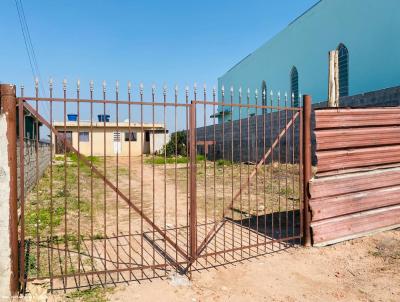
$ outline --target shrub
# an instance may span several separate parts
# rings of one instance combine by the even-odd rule
[[[169,142],[163,146],[161,153],[164,154],[164,151],[168,157],[177,155],[180,156],[187,156],[187,135],[186,131],[179,131],[172,134]]]

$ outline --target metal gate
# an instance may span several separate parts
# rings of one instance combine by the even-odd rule
[[[300,242],[303,236],[303,204],[304,162],[303,137],[304,126],[303,107],[293,107],[293,98],[247,92],[244,96],[241,90],[226,97],[223,86],[217,102],[217,92],[214,88],[209,99],[205,87],[200,100],[196,86],[191,92],[187,87],[182,101],[176,88],[169,93],[165,86],[159,94],[154,86],[147,97],[141,84],[133,94],[131,83],[123,94],[117,83],[111,100],[103,83],[101,97],[95,98],[94,85],[90,82],[88,94],[82,97],[79,81],[72,97],[67,94],[67,83],[63,82],[62,97],[54,97],[53,82],[49,83],[49,97],[40,96],[37,83],[34,97],[25,96],[23,87],[18,98],[19,182],[19,281],[23,291],[27,282],[36,279],[50,279],[50,291],[100,286],[167,276],[176,272],[189,275],[193,272],[281,250]],[[24,142],[27,114],[37,127],[35,160],[28,160]],[[43,141],[48,143],[50,157],[43,160],[38,145]],[[114,152],[113,143],[115,133],[119,133],[118,152]],[[35,182],[32,189],[27,189],[26,180],[33,177]],[[47,166],[44,175],[39,175],[39,167]],[[145,144],[150,144],[149,154],[144,154]],[[67,140],[64,133],[72,133]]]

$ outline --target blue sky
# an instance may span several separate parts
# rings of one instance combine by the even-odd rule
[[[217,1],[206,0],[198,1],[69,1],[64,0],[52,1],[41,1],[23,0],[25,12],[43,81],[47,81],[50,76],[60,83],[65,76],[70,82],[74,82],[79,78],[84,84],[93,79],[98,85],[104,78],[111,86],[117,79],[123,84],[130,80],[135,84],[142,81],[149,86],[153,82],[160,86],[165,82],[170,87],[177,83],[181,87],[196,81],[200,86],[204,81],[210,86],[215,85],[217,78],[244,57],[281,30],[291,21],[317,2],[316,0],[279,0]],[[0,78],[1,82],[23,83],[29,88],[32,81],[32,75],[24,45],[14,0],[2,0],[0,33],[4,42],[0,48]]]
[[[67,77],[69,88],[68,95],[73,97],[77,79],[81,80],[81,97],[88,97],[89,80],[95,80],[95,98],[101,98],[101,84],[104,79],[107,83],[107,92],[110,99],[114,98],[115,81],[119,79],[122,99],[126,99],[126,83],[130,80],[133,85],[133,97],[137,100],[139,83],[143,82],[145,86],[145,101],[150,100],[151,84],[156,83],[158,99],[161,95],[164,82],[169,88],[168,98],[172,93],[172,88],[176,83],[180,88],[180,101],[184,95],[183,90],[186,84],[192,87],[195,81],[201,88],[205,82],[210,91],[212,86],[217,85],[217,78],[242,59],[284,28],[293,20],[318,1],[316,0],[282,0],[214,1],[210,0],[194,1],[173,0],[167,1],[112,1],[22,0],[43,83],[45,88],[50,77],[55,80],[55,96],[62,96],[61,85],[63,79]],[[24,84],[26,88],[26,95],[33,95],[33,77],[30,67],[18,18],[15,0],[2,0],[0,35],[3,41],[0,48],[0,82],[7,83]],[[55,107],[53,118],[61,120],[63,115],[61,108]],[[88,108],[83,108],[81,112],[82,119],[88,119]],[[48,118],[48,104],[43,104],[39,106]],[[161,110],[157,110],[155,120],[162,121]],[[126,109],[121,109],[121,120],[127,117]],[[173,113],[169,112],[166,117],[171,125]],[[186,123],[179,118],[179,129]],[[115,112],[111,107],[107,112],[115,116]],[[103,108],[95,108],[95,114],[100,113]],[[212,108],[208,108],[207,117],[212,113]],[[73,112],[77,109],[68,107],[68,112]],[[145,111],[145,116],[150,117],[150,111]],[[133,119],[138,119],[136,109]]]

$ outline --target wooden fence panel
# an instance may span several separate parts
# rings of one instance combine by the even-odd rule
[[[312,215],[311,229],[314,245],[323,245],[359,236],[381,229],[386,229],[400,226],[400,107],[390,108],[334,109],[321,109],[315,111],[315,128],[317,164],[317,175],[309,182],[308,191],[310,198],[310,208]]]

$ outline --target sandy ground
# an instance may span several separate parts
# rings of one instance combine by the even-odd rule
[[[358,239],[323,248],[295,248],[276,254],[259,257],[245,262],[220,268],[193,274],[193,278],[189,285],[176,285],[170,280],[156,280],[146,283],[117,287],[108,298],[112,301],[249,301],[400,301],[400,229],[377,234],[372,236]]]
[[[354,240],[323,248],[294,248],[270,255],[257,257],[246,261],[193,274],[192,281],[177,286],[175,277],[166,280],[156,279],[138,284],[133,282],[129,285],[120,285],[105,295],[111,301],[310,301],[400,301],[400,230],[378,233],[372,236]],[[184,214],[177,217],[186,217],[186,192],[178,187],[176,200],[174,183],[167,173],[167,194],[164,194],[164,171],[156,168],[154,188],[156,199],[165,202],[167,215],[171,220],[164,221],[164,207],[157,207],[155,219],[158,224],[175,224],[175,201]],[[147,201],[152,200],[153,185],[152,168],[144,166],[145,212],[153,209]],[[120,231],[127,228],[128,223],[127,206],[123,203],[119,208]],[[137,197],[139,184],[137,176],[141,173],[135,164],[132,173],[133,177],[131,185],[133,189],[132,195]],[[107,210],[109,229],[114,231],[113,218],[115,218],[114,207]],[[121,186],[125,188],[130,183],[121,177]],[[53,297],[58,301],[64,300],[62,296]],[[108,198],[114,202],[115,192]],[[97,218],[101,226],[103,215]],[[120,162],[126,166],[127,162]]]

